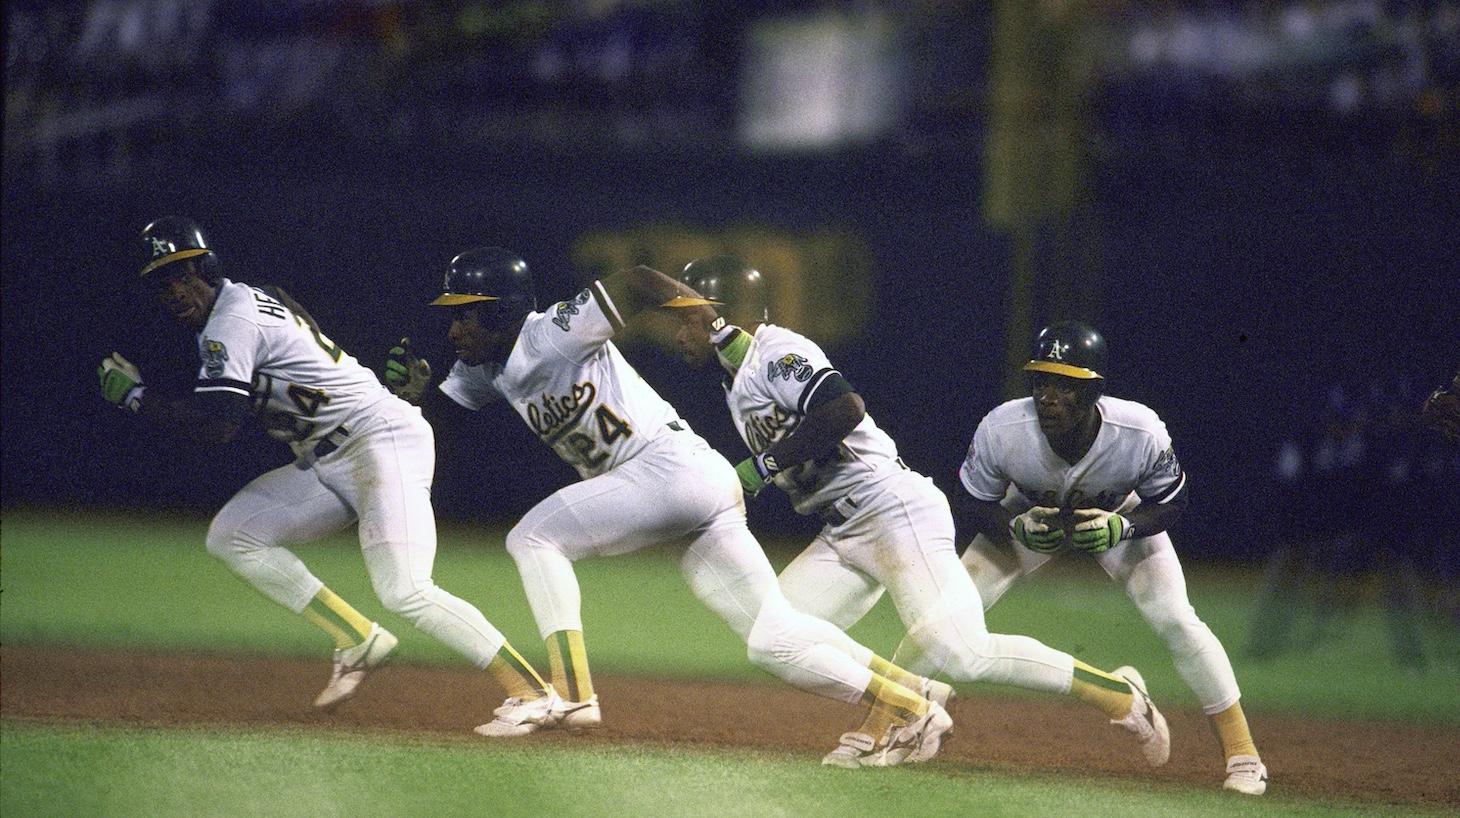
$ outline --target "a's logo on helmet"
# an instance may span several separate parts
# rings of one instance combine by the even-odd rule
[[[1063,360],[1065,354],[1071,346],[1067,343],[1063,343],[1056,339],[1052,341],[1046,357],[1053,360]]]
[[[174,243],[166,239],[158,237],[150,237],[149,240],[152,245],[152,257],[157,258],[168,255],[174,252],[176,248]]]

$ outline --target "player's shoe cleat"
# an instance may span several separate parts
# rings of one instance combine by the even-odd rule
[[[1133,667],[1123,666],[1113,671],[1113,675],[1129,682],[1133,693],[1132,710],[1124,719],[1112,720],[1112,724],[1118,725],[1132,732],[1139,742],[1146,759],[1153,766],[1163,766],[1170,758],[1170,734],[1168,724],[1149,697],[1142,677]]]
[[[869,764],[863,764],[865,760],[871,759],[877,751],[877,742],[869,735],[858,732],[847,732],[840,737],[839,746],[822,758],[822,765],[839,767],[847,769],[858,769],[864,766],[877,766]]]
[[[1267,769],[1258,756],[1250,755],[1236,755],[1227,760],[1227,777],[1224,783],[1224,789],[1231,790],[1249,795],[1258,796],[1264,794],[1266,789]]]
[[[580,702],[567,701],[559,698],[553,713],[553,726],[573,730],[593,729],[599,727],[602,722],[598,696],[594,693],[588,700]]]
[[[369,671],[385,662],[398,643],[397,637],[373,622],[369,633],[361,644],[347,649],[337,649],[334,654],[334,666],[332,676],[324,690],[315,699],[313,706],[324,709],[331,708],[354,696],[359,686]]]
[[[951,732],[953,725],[952,719],[943,707],[930,701],[928,713],[904,726],[891,728],[880,749],[873,756],[863,761],[863,766],[894,766],[905,763],[920,763],[933,758],[940,748],[943,740]]]
[[[920,687],[920,692],[923,697],[937,704],[946,710],[956,694],[952,686],[943,682],[929,678],[925,678]]]
[[[550,728],[558,722],[554,711],[561,706],[561,700],[554,692],[529,701],[514,697],[506,699],[504,703],[494,711],[495,720],[478,726],[473,730],[478,734],[489,737],[519,737],[528,735],[540,729]]]

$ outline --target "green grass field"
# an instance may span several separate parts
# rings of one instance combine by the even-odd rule
[[[282,729],[147,729],[123,726],[42,724],[5,719],[1,736],[0,812],[7,816],[327,816],[340,815],[829,816],[876,815],[1043,816],[1081,812],[1135,816],[1375,816],[1425,813],[1297,800],[1279,795],[1239,800],[1218,791],[1048,775],[1017,776],[973,770],[907,768],[831,777],[805,759],[769,752],[551,746],[523,750],[469,741]],[[326,649],[318,631],[262,599],[202,550],[206,520],[5,512],[0,547],[0,638],[4,643],[320,656]],[[1379,613],[1363,608],[1349,621],[1347,635],[1308,654],[1253,664],[1240,656],[1258,578],[1250,573],[1188,569],[1193,603],[1232,652],[1248,712],[1358,717],[1460,725],[1460,689],[1453,670],[1409,676],[1393,669]],[[687,592],[673,560],[657,551],[579,565],[596,671],[764,681],[765,676],[745,662],[742,644]],[[1135,662],[1172,707],[1194,707],[1162,647],[1123,597],[1090,565],[1034,578],[1010,593],[988,616],[995,631],[1027,632],[1098,665]],[[501,547],[501,534],[465,527],[443,529],[437,583],[477,605],[536,665],[546,665],[514,566]],[[454,665],[463,661],[379,608],[370,589],[353,536],[297,549],[299,554],[330,586],[401,636],[400,663]],[[885,600],[852,633],[878,652],[890,653],[901,634]]]

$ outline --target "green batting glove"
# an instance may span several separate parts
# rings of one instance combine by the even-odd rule
[[[778,473],[779,469],[774,458],[765,453],[761,453],[740,462],[735,468],[746,497],[754,497],[761,490],[774,474]]]
[[[1123,540],[1132,538],[1134,530],[1128,519],[1119,514],[1096,508],[1090,509],[1079,509],[1074,512],[1076,523],[1072,539],[1074,546],[1087,553],[1094,554],[1102,553],[1117,545]]]
[[[139,369],[117,352],[113,352],[111,356],[103,360],[97,370],[102,394],[105,400],[121,408],[127,409],[135,413],[139,411],[140,404],[145,388]]]
[[[402,338],[398,344],[389,351],[383,378],[386,386],[397,396],[414,404],[418,403],[430,381],[432,371],[429,362],[416,356],[410,351],[408,338]]]
[[[1059,509],[1047,507],[1035,507],[1013,518],[1010,523],[1011,532],[1017,540],[1031,550],[1040,553],[1052,553],[1060,549],[1065,543],[1065,535],[1061,526],[1050,524],[1058,521]]]

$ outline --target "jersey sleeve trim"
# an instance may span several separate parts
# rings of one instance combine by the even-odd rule
[[[1160,494],[1149,498],[1142,498],[1142,502],[1149,502],[1157,504],[1165,504],[1174,502],[1183,505],[1186,501],[1186,489],[1187,483],[1184,471],[1177,481]]]
[[[601,280],[594,280],[589,287],[591,293],[616,333],[624,329],[626,321],[603,286]]]
[[[211,393],[229,393],[238,394],[248,398],[253,394],[249,384],[241,381],[230,379],[201,379],[196,382],[193,392],[199,395]]]
[[[803,415],[808,414],[817,407],[843,395],[854,391],[852,387],[836,369],[826,368],[814,374],[809,385],[803,391],[799,401],[798,412]]]

